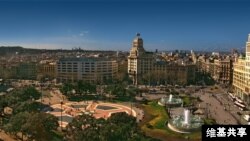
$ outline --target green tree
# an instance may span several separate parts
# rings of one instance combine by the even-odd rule
[[[70,96],[71,92],[74,88],[73,84],[69,83],[67,83],[63,84],[63,85],[60,89],[60,90],[64,95],[69,96]]]
[[[116,96],[125,96],[126,95],[126,91],[125,86],[119,83],[117,84],[109,85],[106,89],[106,90],[104,91],[109,92],[113,95]]]
[[[13,109],[14,109],[14,114],[22,112],[39,112],[44,108],[47,106],[39,102],[33,101],[24,101],[26,102],[21,102],[15,105]]]
[[[107,127],[109,124],[113,128],[112,133],[111,139],[120,138],[120,140],[122,140],[126,141],[128,139],[133,137],[133,133],[134,135],[139,129],[137,127],[136,118],[129,115],[124,112],[120,113],[118,113],[112,114],[112,116],[107,120],[108,124]]]
[[[47,141],[52,139],[53,137],[53,133],[58,127],[58,119],[52,115],[45,113],[35,113],[21,112],[11,117],[9,123],[4,126],[5,131],[6,131],[14,135],[15,135],[19,132],[20,132],[30,140],[43,141]]]
[[[68,124],[67,129],[67,136],[68,140],[77,141],[98,141],[99,136],[98,135],[98,131],[100,126],[101,126],[100,122],[99,124],[97,124],[97,120],[91,116],[87,115],[82,115],[74,118],[72,122]]]
[[[2,112],[3,114],[4,107],[8,106],[7,105],[7,102],[4,96],[0,96],[0,116]]]
[[[41,97],[41,93],[37,91],[34,87],[27,87],[20,91],[15,93],[17,97],[18,97],[20,101],[25,101],[33,99],[36,100],[40,98]]]
[[[136,120],[137,119],[125,113],[116,113],[111,115],[111,117],[106,120],[102,119],[95,119],[94,117],[86,115],[82,115],[75,118],[72,122],[68,124],[67,129],[67,140],[72,141],[118,141],[116,140],[123,141],[129,141],[127,140],[135,141],[140,140],[144,141],[151,140],[146,137],[144,137],[137,125]]]
[[[81,95],[87,92],[87,87],[84,83],[83,81],[78,81],[77,84],[76,89],[77,93]]]
[[[28,111],[38,111],[42,109],[42,108],[46,106],[38,102],[34,101],[35,100],[39,98],[40,98],[41,94],[33,87],[28,87],[26,88],[25,88],[11,92],[10,94],[3,96],[0,97],[0,113],[3,113],[3,111],[5,107],[9,107],[13,109],[14,109],[14,114],[21,112]],[[10,116],[6,117],[9,118],[9,117]]]
[[[65,83],[60,90],[61,90],[61,92],[65,95],[69,97],[69,96],[73,96],[72,95],[71,91],[74,90],[76,90],[76,95],[81,95],[89,93],[95,93],[96,91],[96,85],[94,84],[92,84],[88,82],[83,81],[79,81],[76,83]]]
[[[29,115],[27,112],[21,112],[23,113],[16,114],[16,115],[11,117],[8,124],[4,125],[4,129],[5,131],[10,133],[14,135],[15,135],[19,132],[23,132],[23,126],[26,122]]]

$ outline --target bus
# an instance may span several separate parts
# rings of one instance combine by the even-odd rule
[[[246,107],[244,104],[237,101],[235,101],[234,104],[242,111],[243,111],[247,108]]]
[[[236,98],[232,93],[228,92],[228,95],[231,100],[234,101],[236,100]]]

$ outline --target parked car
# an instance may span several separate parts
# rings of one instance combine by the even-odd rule
[[[244,118],[247,122],[250,122],[250,115],[244,115],[243,119]]]

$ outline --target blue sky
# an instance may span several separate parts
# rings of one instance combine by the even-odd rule
[[[131,47],[131,42],[137,32],[140,32],[144,42],[144,47],[148,50],[166,50],[181,49],[206,50],[216,51],[218,50],[227,51],[233,48],[243,48],[250,32],[250,3],[246,0],[174,0],[154,0],[146,0],[146,2],[142,0],[108,0],[104,2],[104,0],[93,0],[92,2],[88,0],[26,0],[0,0],[0,46],[5,45],[19,45],[31,48],[59,48],[70,49],[73,47],[80,47],[84,49],[117,50],[129,50]]]

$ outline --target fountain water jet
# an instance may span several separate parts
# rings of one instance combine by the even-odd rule
[[[184,123],[183,121],[184,124],[189,125],[190,123],[190,111],[187,109],[185,109],[184,112]]]
[[[158,102],[159,105],[164,106],[176,107],[181,106],[182,102],[182,99],[174,97],[171,93],[168,97],[166,96],[162,97]]]
[[[173,95],[171,93],[168,100],[168,102],[172,102]]]
[[[191,115],[190,110],[186,109],[184,109],[184,111],[182,115],[179,115],[173,116],[173,118],[168,121],[168,128],[176,132],[183,133],[191,133],[191,132],[200,130],[201,125],[204,123],[202,119],[198,116],[195,116]]]

